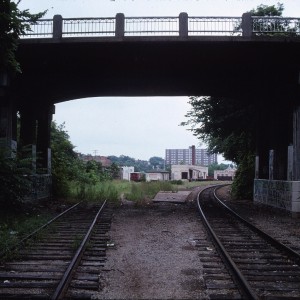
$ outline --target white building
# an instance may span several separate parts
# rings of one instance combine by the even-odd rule
[[[174,180],[198,180],[205,179],[208,175],[208,167],[192,165],[172,165],[171,168],[171,179]]]
[[[155,170],[157,171],[152,171],[146,172],[146,177],[145,177],[147,182],[154,181],[169,181],[170,176],[168,171],[161,171]]]
[[[120,174],[121,172],[120,176],[121,180],[126,180],[130,181],[130,174],[134,172],[134,168],[133,166],[131,167],[124,166],[120,168]]]
[[[233,180],[236,172],[236,169],[229,166],[228,167],[228,168],[224,170],[215,170],[214,173],[214,179],[217,180]]]

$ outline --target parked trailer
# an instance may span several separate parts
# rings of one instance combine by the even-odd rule
[[[145,173],[141,172],[134,172],[130,173],[130,180],[133,181],[138,182],[145,181]]]

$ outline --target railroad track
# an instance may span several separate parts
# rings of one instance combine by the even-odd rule
[[[15,254],[13,259],[0,264],[0,299],[90,299],[92,293],[98,290],[99,286],[99,273],[105,262],[105,254],[109,239],[107,234],[110,228],[112,210],[105,200],[102,204],[92,205],[81,203],[75,205],[46,224],[42,229],[30,235],[26,240],[22,241],[21,246],[14,250]],[[39,238],[35,238],[38,232]]]
[[[198,198],[198,207],[203,221],[228,271],[236,285],[239,292],[239,296],[235,293],[233,298],[252,299],[300,299],[300,255],[296,252],[277,241],[248,222],[234,212],[216,197],[215,187],[206,189],[199,193]],[[208,294],[216,292],[208,292]]]

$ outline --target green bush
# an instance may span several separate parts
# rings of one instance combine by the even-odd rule
[[[23,201],[25,196],[29,194],[31,190],[31,180],[30,178],[31,170],[30,168],[31,160],[26,157],[26,151],[20,151],[17,155],[17,153],[10,150],[2,150],[0,153],[0,206],[7,208],[18,207]]]
[[[244,157],[240,164],[238,166],[234,180],[232,184],[232,195],[234,199],[252,199],[253,197],[253,185],[255,173],[255,160],[254,155],[250,154],[249,155]]]
[[[178,185],[183,185],[183,181],[181,180],[173,180],[172,179],[171,184]]]

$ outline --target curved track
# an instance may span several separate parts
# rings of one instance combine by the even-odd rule
[[[15,259],[0,265],[0,299],[72,299],[76,298],[81,299],[90,298],[91,293],[99,288],[99,272],[105,261],[105,254],[108,241],[107,233],[110,227],[111,212],[105,201],[99,205],[89,205],[82,203],[77,205],[55,218],[54,222],[48,222],[39,232],[38,239],[35,234],[29,236],[27,240],[22,242],[22,247],[16,250]],[[41,230],[47,227],[47,231]]]
[[[218,199],[215,195],[215,187],[206,189],[198,194],[198,207],[205,225],[211,236],[219,252],[236,283],[240,292],[241,298],[246,299],[300,299],[300,255],[294,251],[280,243],[245,220],[234,212]]]

